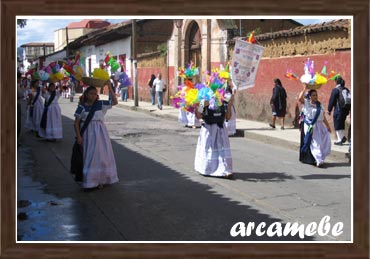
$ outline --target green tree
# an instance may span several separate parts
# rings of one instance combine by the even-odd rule
[[[24,28],[27,24],[27,19],[17,19],[17,26],[20,28]]]

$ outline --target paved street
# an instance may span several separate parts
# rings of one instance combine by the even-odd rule
[[[336,238],[332,235],[307,237],[303,241],[349,241],[351,237],[351,167],[344,158],[330,157],[323,169],[299,163],[297,151],[284,145],[271,144],[244,137],[230,137],[233,160],[234,178],[229,180],[199,176],[193,169],[194,156],[199,129],[184,128],[176,119],[153,116],[146,113],[115,107],[107,112],[106,123],[112,141],[120,182],[85,194],[69,173],[71,150],[74,139],[73,124],[73,114],[77,104],[61,98],[60,103],[63,114],[64,140],[53,143],[38,139],[29,132],[23,132],[18,150],[17,196],[18,206],[18,241],[301,241],[298,235],[282,237],[253,234],[245,237],[230,235],[230,229],[238,222],[253,222],[257,225],[263,221],[268,226],[275,222],[307,224],[313,222],[319,223],[324,216],[330,216],[331,225],[343,221],[343,233]]]

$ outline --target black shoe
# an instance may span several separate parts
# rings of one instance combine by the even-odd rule
[[[344,136],[341,141],[342,145],[343,144],[347,141],[347,138]]]
[[[340,145],[341,146],[342,145],[342,141],[337,141],[339,142],[334,142],[334,145]]]
[[[282,130],[286,129],[282,126],[281,129]]]
[[[271,124],[269,124],[269,126],[275,129],[275,126]]]

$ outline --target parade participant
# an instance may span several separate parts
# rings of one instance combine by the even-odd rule
[[[22,121],[22,108],[21,101],[23,97],[21,88],[22,80],[21,73],[17,73],[17,143],[19,146],[20,142],[20,137]]]
[[[83,97],[75,113],[75,118],[74,127],[78,144],[82,145],[83,155],[83,181],[82,185],[86,192],[87,191],[95,187],[102,188],[104,184],[112,184],[118,182],[117,169],[111,142],[108,133],[107,129],[104,123],[104,117],[108,109],[110,109],[118,103],[117,98],[109,81],[108,84],[112,99],[110,100],[98,100],[98,96],[96,88],[91,86],[87,88],[83,95]],[[89,113],[94,111],[95,112],[91,120],[86,129],[81,137],[80,131]]]
[[[231,110],[231,117],[228,121],[226,118],[225,122],[225,125],[227,130],[228,136],[232,136],[236,134],[236,110],[234,105],[230,105],[232,106],[228,106]],[[235,96],[236,92],[236,88],[232,82],[231,79],[228,79],[227,82],[227,86],[226,91],[227,93]]]
[[[281,125],[281,129],[284,129],[286,110],[286,101],[287,95],[285,90],[281,83],[280,79],[276,78],[275,80],[274,78],[274,84],[273,93],[271,98],[270,103],[272,110],[272,123],[269,124],[270,127],[275,128],[276,118],[277,117],[281,118],[280,119]]]
[[[54,83],[50,83],[45,94],[45,101],[43,113],[40,123],[40,127],[38,132],[39,136],[49,141],[54,141],[58,139],[62,139],[63,137],[62,117],[61,113],[61,109],[58,103],[60,97],[63,90],[62,88],[57,91]]]
[[[234,96],[232,95],[228,103],[224,102],[215,110],[209,109],[209,101],[202,101],[195,111],[195,113],[198,119],[203,119],[204,122],[201,127],[197,145],[194,164],[195,166],[195,170],[202,175],[226,178],[232,178],[232,160],[229,140],[224,122],[225,119],[230,120],[232,112],[230,108],[233,104]]]
[[[178,120],[178,122],[182,123],[183,125],[184,123],[184,127],[188,127],[188,124],[187,111],[186,111],[183,109],[179,109]]]
[[[30,85],[31,89],[31,92],[28,96],[27,109],[27,113],[25,125],[25,128],[29,129],[36,132],[36,136],[38,136],[39,126],[40,128],[40,123],[44,107],[41,92],[40,81],[38,80],[32,80]]]
[[[331,153],[331,143],[330,134],[331,130],[328,122],[325,116],[323,105],[319,101],[317,91],[312,89],[308,91],[308,94],[306,98],[304,96],[305,91],[308,90],[308,86],[304,83],[304,88],[299,95],[299,100],[303,105],[302,112],[304,116],[301,123],[301,140],[299,160],[303,163],[312,164],[318,167],[322,166],[326,157]]]
[[[347,139],[344,134],[345,124],[346,119],[350,112],[350,107],[351,106],[347,107],[340,102],[341,97],[343,89],[349,92],[349,91],[345,86],[345,82],[342,77],[338,76],[335,80],[337,85],[336,86],[332,91],[331,94],[329,101],[328,108],[328,115],[331,115],[331,112],[334,107],[333,122],[334,120],[334,127],[336,134],[337,138],[337,142],[334,142],[335,145],[341,145],[347,141]]]
[[[197,117],[196,117],[195,113],[191,112],[186,112],[187,121],[187,125],[186,126],[190,128],[197,129],[195,128],[199,128],[201,127],[201,123]]]

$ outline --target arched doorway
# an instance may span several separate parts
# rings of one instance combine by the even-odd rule
[[[201,53],[202,41],[200,29],[197,23],[198,22],[192,21],[189,25],[186,35],[187,36],[185,40],[186,41],[185,48],[185,65],[187,66],[191,61],[193,62],[195,66],[199,68],[199,71],[202,71],[201,65],[202,57]]]

